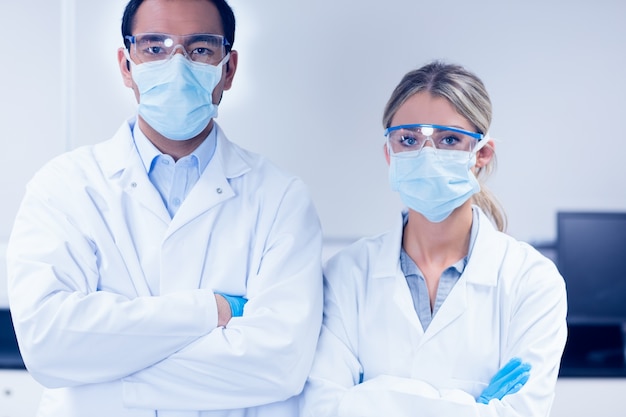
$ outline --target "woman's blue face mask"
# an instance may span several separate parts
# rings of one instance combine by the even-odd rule
[[[476,154],[489,140],[481,134],[469,132],[480,136],[480,140],[470,135],[463,136],[465,131],[440,131],[436,137],[433,129],[425,131],[430,134],[408,140],[406,134],[400,142],[398,136],[387,135],[388,139],[387,145],[390,158],[389,177],[392,190],[399,192],[403,203],[411,209],[422,214],[431,222],[440,222],[446,219],[455,209],[463,204],[474,194],[480,191],[480,186],[472,170],[476,164]],[[400,128],[391,131],[399,132]]]

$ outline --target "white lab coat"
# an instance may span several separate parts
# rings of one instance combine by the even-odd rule
[[[564,282],[553,263],[531,247],[495,230],[485,214],[480,210],[478,232],[472,254],[461,277],[424,332],[413,305],[409,288],[399,262],[402,237],[402,220],[391,233],[356,242],[330,259],[325,267],[325,299],[324,320],[313,368],[304,391],[302,401],[303,417],[391,416],[395,417],[548,416],[552,404],[559,365],[566,338],[566,298]],[[477,404],[475,400],[498,370],[515,355],[532,364],[531,377],[521,391],[486,405]]]
[[[38,416],[64,417],[232,416],[294,416],[297,399],[310,369],[322,318],[321,225],[306,188],[298,178],[285,174],[263,158],[229,142],[217,125],[217,145],[214,157],[172,220],[156,189],[152,186],[132,141],[130,125],[126,122],[111,140],[64,154],[44,166],[29,183],[8,246],[9,300],[21,351],[26,365],[33,377],[46,387]],[[243,317],[233,318],[226,328],[217,327],[217,312],[213,291],[248,297]],[[159,289],[151,294],[148,282],[157,279]]]

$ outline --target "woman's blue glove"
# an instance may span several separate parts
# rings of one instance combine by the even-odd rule
[[[490,383],[476,400],[479,403],[488,404],[490,400],[495,399],[501,400],[505,396],[519,391],[524,384],[529,380],[531,365],[527,363],[522,363],[521,359],[517,358],[513,358],[502,368],[495,374]]]
[[[217,293],[226,299],[230,306],[231,312],[231,317],[241,317],[243,313],[244,305],[248,300],[242,297],[238,296],[233,296],[221,293]]]

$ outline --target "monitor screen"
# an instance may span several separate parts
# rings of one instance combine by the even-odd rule
[[[10,368],[11,369],[19,369],[24,367],[13,328],[13,327],[9,309],[0,309],[0,369]],[[1,412],[0,415],[4,415]]]
[[[557,217],[557,265],[566,282],[568,303],[568,322],[572,324],[626,324],[626,213],[590,212],[558,212]]]

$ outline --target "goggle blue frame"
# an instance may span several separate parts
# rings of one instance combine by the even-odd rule
[[[404,129],[418,128],[427,127],[431,128],[451,131],[467,135],[472,137],[479,141],[484,138],[484,134],[469,131],[458,128],[447,126],[432,124],[409,124],[405,125],[392,126],[384,130],[384,135],[388,136],[390,132],[397,130]]]

